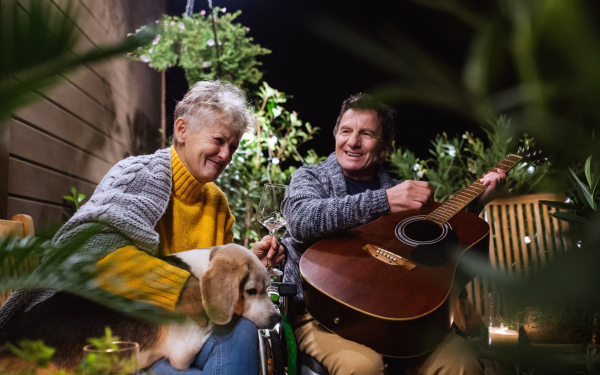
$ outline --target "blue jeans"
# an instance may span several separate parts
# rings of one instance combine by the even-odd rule
[[[258,339],[257,327],[253,322],[235,315],[231,322],[225,325],[216,326],[212,334],[207,340],[190,368],[185,371],[179,371],[174,369],[166,358],[153,363],[151,370],[157,375],[257,375],[259,366]]]

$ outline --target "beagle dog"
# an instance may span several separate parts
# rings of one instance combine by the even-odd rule
[[[83,349],[89,337],[103,337],[105,326],[110,327],[114,336],[119,336],[121,341],[135,341],[140,345],[139,368],[145,368],[161,358],[168,358],[175,369],[183,370],[188,368],[213,330],[215,324],[221,325],[229,322],[235,314],[245,317],[261,328],[271,328],[281,319],[267,291],[270,281],[264,266],[250,250],[236,244],[228,244],[210,248],[192,250],[171,255],[175,261],[170,263],[188,270],[194,277],[189,280],[199,280],[203,306],[208,322],[202,326],[188,316],[184,323],[170,323],[159,325],[133,318],[90,301],[64,292],[59,292],[19,316],[0,335],[0,343],[9,342],[16,343],[20,340],[43,340],[45,344],[57,350],[52,360],[53,367],[75,371],[83,358]],[[13,358],[0,359],[0,366],[9,371],[15,362]]]

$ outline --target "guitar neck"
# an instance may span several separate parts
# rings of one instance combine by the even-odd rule
[[[440,225],[444,224],[486,190],[488,186],[484,186],[478,178],[466,188],[455,195],[448,201],[429,214],[425,219]],[[489,170],[487,173],[495,172],[499,169],[503,170],[506,173],[514,167],[523,157],[512,154]]]

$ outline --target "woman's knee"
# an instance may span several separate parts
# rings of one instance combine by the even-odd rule
[[[256,342],[258,345],[258,329],[256,325],[251,321],[245,318],[240,317],[236,323],[233,329],[233,334],[237,337],[246,341]]]
[[[245,336],[255,339],[258,337],[257,332],[258,328],[253,322],[247,319],[240,316],[234,316],[234,318],[227,324],[219,326],[216,326],[212,336],[221,337],[235,335],[236,337]]]

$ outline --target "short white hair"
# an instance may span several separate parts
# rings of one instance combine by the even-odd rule
[[[218,80],[213,81],[199,81],[188,91],[180,102],[176,106],[174,114],[175,121],[179,118],[183,118],[189,125],[189,130],[193,133],[197,132],[203,127],[212,125],[218,119],[223,119],[230,124],[233,131],[241,138],[246,131],[253,129],[253,125],[256,121],[252,108],[248,105],[245,94],[241,89],[230,83]],[[173,144],[177,145],[177,139],[174,128]]]

